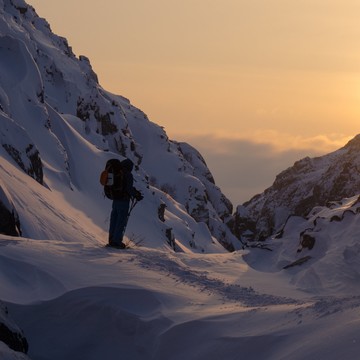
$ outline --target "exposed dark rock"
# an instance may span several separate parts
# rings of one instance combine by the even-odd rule
[[[14,211],[11,211],[5,207],[5,206],[0,200],[0,233],[3,234],[11,236],[16,236],[16,237],[21,235],[20,227],[20,223],[18,218]]]
[[[168,243],[171,247],[172,248],[174,249],[172,250],[176,250],[175,238],[173,232],[172,233],[172,228],[166,228],[165,233],[165,235],[167,239]]]
[[[28,343],[25,337],[19,333],[13,332],[4,324],[0,322],[0,341],[1,341],[8,345],[8,347],[15,351],[22,352],[26,354],[28,351]]]
[[[26,149],[26,153],[30,161],[31,165],[27,172],[32,177],[41,184],[43,184],[43,169],[42,162],[40,156],[39,151],[35,149],[34,145],[30,144],[29,145]]]
[[[22,170],[32,177],[41,184],[43,184],[43,169],[41,159],[38,150],[30,143],[26,149],[26,155],[30,161],[30,166],[26,166],[23,161],[21,152],[10,144],[3,144],[3,147],[19,166]]]
[[[167,204],[163,203],[159,205],[158,210],[158,218],[161,220],[159,221],[165,222],[165,215],[164,217],[165,213],[166,205]]]
[[[26,354],[28,351],[29,345],[28,347],[28,342],[23,333],[13,322],[10,318],[8,312],[7,308],[0,302],[0,341],[4,342],[9,348],[15,351],[21,352]]]
[[[114,134],[118,132],[117,126],[112,122],[111,117],[112,116],[111,112],[102,113],[99,106],[96,101],[92,100],[88,101],[82,98],[78,98],[77,105],[76,116],[82,120],[86,121],[90,119],[91,115],[93,115],[100,125],[101,130],[101,134],[105,136],[110,134]]]
[[[316,240],[317,239],[313,236],[305,232],[301,234],[300,241],[300,246],[298,250],[296,251],[300,252],[302,249],[306,248],[310,250],[312,250],[315,244]]]

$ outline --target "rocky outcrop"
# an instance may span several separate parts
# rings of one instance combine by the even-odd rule
[[[313,158],[307,157],[298,161],[291,167],[280,173],[276,178],[272,186],[239,207],[232,218],[228,223],[234,233],[239,238],[246,236],[256,240],[262,240],[275,233],[284,223],[290,215],[305,216],[316,206],[324,206],[330,201],[337,201],[360,193],[360,135],[358,135],[342,148],[334,152],[324,156]]]
[[[209,169],[204,159],[198,151],[190,145],[186,143],[176,143],[180,152],[191,168],[190,173],[202,182],[195,186],[189,186],[189,192],[190,196],[185,205],[192,217],[199,222],[206,223],[212,235],[216,238],[229,250],[234,250],[234,244],[231,238],[231,234],[228,227],[223,222],[230,218],[233,210],[233,205],[225,196],[221,191],[219,187],[216,186],[214,178]]]
[[[23,333],[10,317],[10,316],[6,307],[3,303],[0,302],[0,341],[4,343],[11,349],[18,352],[27,353],[29,348],[27,340]]]
[[[21,234],[20,220],[9,194],[6,189],[4,185],[0,181],[0,233],[11,236],[20,236]]]
[[[41,184],[43,184],[43,168],[41,158],[38,150],[24,129],[7,116],[0,113],[0,143],[3,148],[16,164],[25,172]]]
[[[20,236],[20,224],[17,214],[16,216],[15,210],[10,211],[0,200],[0,233],[3,234],[11,236]]]
[[[3,147],[21,169],[41,184],[43,184],[43,171],[41,159],[38,152],[33,144],[30,144],[22,151],[18,148],[10,144],[2,144]]]

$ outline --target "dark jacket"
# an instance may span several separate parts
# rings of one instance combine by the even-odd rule
[[[132,173],[133,167],[133,163],[130,159],[126,159],[121,162],[121,163],[124,170],[124,195],[123,200],[128,200],[136,195],[136,190],[133,185],[133,181],[134,182]]]

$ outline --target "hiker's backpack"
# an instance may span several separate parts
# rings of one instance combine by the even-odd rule
[[[124,170],[120,160],[116,159],[111,159],[107,161],[105,168],[100,175],[100,182],[104,189],[104,193],[106,197],[112,200],[117,199],[121,199],[124,195]]]

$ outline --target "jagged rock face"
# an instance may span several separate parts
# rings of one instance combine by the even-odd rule
[[[360,192],[360,135],[358,135],[342,148],[334,152],[324,156],[313,158],[307,157],[297,162],[291,167],[279,174],[271,187],[267,189],[261,194],[254,197],[249,201],[238,208],[229,224],[233,232],[237,237],[241,237],[251,229],[253,239],[260,240],[265,238],[276,232],[286,220],[289,215],[306,216],[314,206],[323,206],[330,201],[338,201],[344,198],[353,196]]]
[[[201,180],[201,184],[197,187],[190,186],[189,189],[190,198],[186,201],[185,205],[192,217],[199,222],[205,222],[214,236],[229,250],[233,250],[233,246],[228,239],[230,238],[229,229],[223,222],[231,216],[233,209],[233,205],[224,195],[221,191],[215,184],[213,176],[208,168],[204,159],[199,152],[187,143],[176,143],[179,150],[186,160],[193,168],[188,170],[195,177]]]
[[[177,143],[180,151],[189,164],[191,164],[193,168],[193,174],[200,179],[204,185],[206,189],[206,195],[207,199],[211,202],[216,209],[218,214],[223,220],[232,214],[233,208],[232,204],[224,195],[219,188],[215,185],[215,181],[213,176],[208,168],[204,159],[198,151],[187,143]]]

